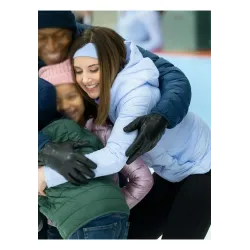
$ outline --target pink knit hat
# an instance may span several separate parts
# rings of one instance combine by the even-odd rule
[[[74,74],[73,69],[69,58],[67,60],[61,63],[53,65],[46,66],[41,68],[39,71],[39,77],[49,82],[55,86],[57,85],[64,84],[74,84],[75,82]]]

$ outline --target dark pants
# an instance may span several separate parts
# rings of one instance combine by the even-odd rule
[[[189,176],[184,180],[178,183],[172,183],[165,180],[160,177],[155,173],[153,174],[154,180],[154,186],[146,197],[136,206],[131,210],[130,219],[130,227],[128,239],[158,239],[162,234],[162,239],[204,239],[208,231],[211,224],[211,171],[206,174],[194,175]]]
[[[63,239],[59,233],[59,232],[56,227],[49,225],[48,226],[47,235],[47,239],[52,239],[50,240],[54,239],[52,240],[59,239]]]
[[[126,214],[109,214],[97,218],[97,219],[93,220],[88,223],[71,235],[70,239],[123,239],[127,239],[128,231],[129,228],[128,217]],[[48,239],[62,239],[58,231],[55,227],[48,225],[48,232],[47,230]]]
[[[38,219],[39,217],[38,222],[39,225],[41,219],[43,222],[43,227],[41,231],[39,232],[38,233],[38,239],[47,239],[47,226],[48,228],[47,222],[47,218],[42,214],[38,211]]]

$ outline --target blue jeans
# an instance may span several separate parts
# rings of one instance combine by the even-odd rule
[[[115,214],[111,213],[97,218],[96,219],[91,221],[71,235],[70,239],[123,239],[127,239],[129,226],[128,219],[128,215],[126,214]]]

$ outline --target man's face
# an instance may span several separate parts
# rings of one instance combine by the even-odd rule
[[[43,28],[38,30],[38,55],[43,62],[47,65],[57,64],[58,63],[62,62],[66,59],[68,55],[69,47],[72,41],[72,35],[73,35],[72,31],[66,29],[56,28]]]

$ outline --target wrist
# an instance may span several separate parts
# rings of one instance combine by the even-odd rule
[[[164,123],[165,128],[169,127],[168,126],[168,121],[167,120],[163,115],[159,114],[154,114],[157,116],[159,123],[160,121],[163,125]]]
[[[165,124],[165,128],[169,127],[168,126],[168,122],[165,117],[163,117],[164,119]]]

